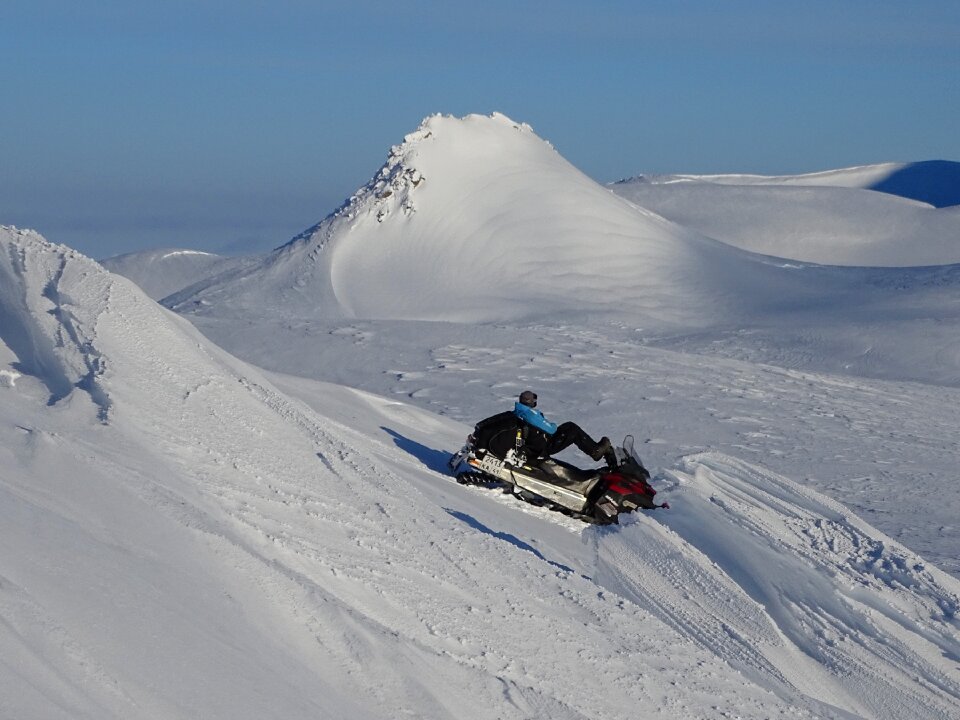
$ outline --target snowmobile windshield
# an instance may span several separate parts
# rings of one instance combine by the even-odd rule
[[[626,457],[631,459],[642,467],[642,462],[634,447],[634,437],[631,435],[626,435],[624,439],[622,447]]]

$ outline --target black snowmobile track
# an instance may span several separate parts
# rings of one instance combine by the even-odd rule
[[[501,487],[504,482],[492,478],[480,472],[464,472],[456,475],[456,480],[459,484],[492,488]]]

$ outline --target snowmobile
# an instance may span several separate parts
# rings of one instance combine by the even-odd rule
[[[600,524],[616,524],[620,514],[639,509],[670,508],[668,503],[655,504],[653,500],[657,492],[649,483],[650,475],[634,449],[633,437],[627,434],[621,447],[615,448],[616,465],[585,470],[555,458],[541,456],[526,445],[527,430],[525,424],[510,410],[479,422],[462,448],[448,460],[448,465],[459,483],[500,487],[528,502],[548,507],[588,522]]]

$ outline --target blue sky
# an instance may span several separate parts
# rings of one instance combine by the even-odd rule
[[[390,148],[431,113],[501,112],[529,124],[575,165],[602,183],[644,172],[729,172],[792,173],[887,161],[960,160],[960,1],[841,0],[794,3],[755,0],[623,2],[442,2],[433,0],[328,2],[299,0],[190,2],[4,0],[0,13],[0,223],[30,227],[97,258],[152,246],[272,248],[324,216],[376,172]]]

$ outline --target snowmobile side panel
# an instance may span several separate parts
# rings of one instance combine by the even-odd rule
[[[587,497],[574,490],[539,480],[522,472],[512,471],[513,482],[516,486],[534,493],[574,512],[583,513],[588,503]]]
[[[468,459],[467,463],[474,469],[487,475],[507,482],[520,489],[525,490],[557,504],[574,512],[582,512],[588,503],[587,495],[579,490],[583,487],[592,489],[599,480],[599,476],[586,483],[579,483],[570,488],[556,484],[556,478],[548,482],[546,474],[543,479],[537,477],[539,470],[531,466],[516,467],[500,459],[491,452],[477,451],[474,457]]]

